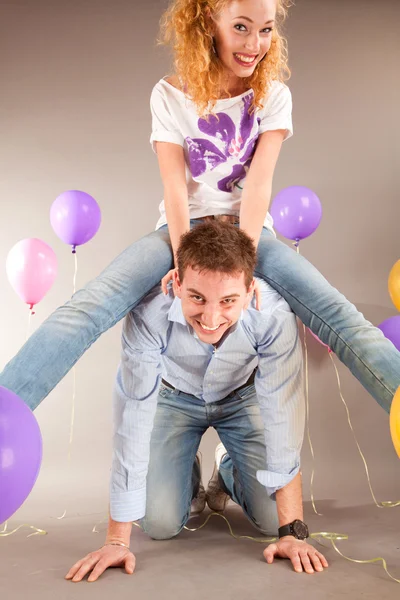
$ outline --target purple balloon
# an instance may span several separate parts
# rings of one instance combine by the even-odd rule
[[[0,524],[9,519],[24,502],[33,488],[39,472],[42,458],[42,439],[37,421],[29,407],[15,394],[0,385]]]
[[[274,222],[274,227],[280,234],[289,239],[298,241],[311,235],[318,228],[322,215],[322,209],[320,201],[317,195],[309,188],[302,186],[290,186],[280,191],[275,197],[272,204],[270,212]]]
[[[400,352],[400,315],[398,316],[394,316],[387,319],[381,323],[378,327],[383,333],[387,339],[389,339]]]
[[[73,247],[74,253],[76,246],[84,244],[94,237],[98,230],[101,222],[101,213],[99,205],[94,198],[85,192],[74,190],[70,190],[65,192],[58,196],[51,206],[50,215],[50,219],[53,229],[59,238],[64,242]]]

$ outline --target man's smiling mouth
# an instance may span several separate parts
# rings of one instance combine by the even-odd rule
[[[201,321],[196,320],[196,322],[200,325],[203,330],[212,332],[218,330],[221,326],[225,324],[225,323],[220,324],[213,328],[209,327],[208,327],[200,322]]]

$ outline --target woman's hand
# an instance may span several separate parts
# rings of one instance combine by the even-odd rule
[[[174,283],[174,274],[177,269],[175,268],[173,269],[172,269],[165,275],[161,281],[161,285],[162,291],[166,296],[168,293],[168,291],[167,287],[168,283],[172,280]],[[173,282],[173,287],[174,295],[176,295],[175,292],[175,287]]]
[[[261,290],[259,281],[255,279],[254,288],[254,294],[256,305],[256,309],[259,310],[261,309]]]
[[[121,546],[111,545],[106,545],[98,550],[87,555],[82,559],[73,565],[65,577],[65,579],[75,582],[79,582],[91,571],[88,582],[94,582],[100,577],[107,568],[112,567],[125,567],[126,574],[133,574],[135,568],[136,560],[132,552],[127,548]]]

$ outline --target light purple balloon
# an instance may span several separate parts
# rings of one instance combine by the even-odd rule
[[[84,244],[94,237],[100,227],[101,219],[101,213],[99,205],[93,197],[84,192],[76,190],[69,190],[58,196],[51,206],[50,215],[50,220],[54,231],[61,240],[72,247],[74,253],[76,246]]]
[[[381,323],[378,327],[383,333],[387,339],[389,339],[400,352],[400,315],[397,316],[394,316],[387,319]]]
[[[0,524],[9,519],[23,503],[31,492],[39,473],[42,457],[42,440],[40,431],[37,421],[29,407],[22,401],[20,397],[0,385]]]
[[[270,212],[274,222],[274,227],[280,234],[289,239],[299,241],[309,236],[316,230],[320,223],[322,215],[322,209],[320,201],[317,195],[309,188],[302,186],[291,186],[281,190],[275,197],[272,204]]]

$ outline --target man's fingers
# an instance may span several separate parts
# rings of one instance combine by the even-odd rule
[[[74,575],[78,572],[80,568],[84,563],[88,557],[89,556],[87,556],[82,559],[76,562],[71,568],[67,574],[66,573],[65,579],[72,579]]]
[[[328,561],[327,560],[323,554],[322,554],[318,551],[315,552],[318,557],[319,558],[321,563],[323,567],[327,568],[329,565]]]
[[[126,573],[130,574],[134,574],[133,573],[135,569],[135,562],[136,562],[135,558],[133,554],[129,554],[125,560],[125,569]]]
[[[98,562],[99,558],[97,555],[96,557],[92,557],[88,558],[87,559],[77,572],[72,579],[73,582],[78,582],[82,580],[87,574],[90,570],[91,571],[96,564]]]
[[[301,561],[305,571],[310,574],[314,573],[314,570],[311,564],[309,556],[307,551],[303,551],[300,555]]]
[[[97,580],[104,572],[110,565],[108,560],[107,562],[107,560],[105,559],[99,560],[93,569],[89,577],[88,578],[88,582],[93,582]]]
[[[317,553],[313,553],[315,554],[310,554],[310,558],[313,566],[315,570],[319,572],[323,571],[323,567],[321,563],[321,561]]]
[[[298,551],[295,551],[291,554],[290,559],[291,561],[295,571],[298,572],[302,572],[303,570],[300,558]]]
[[[273,562],[275,554],[277,550],[277,548],[276,544],[270,544],[263,552],[266,562],[270,564]]]

